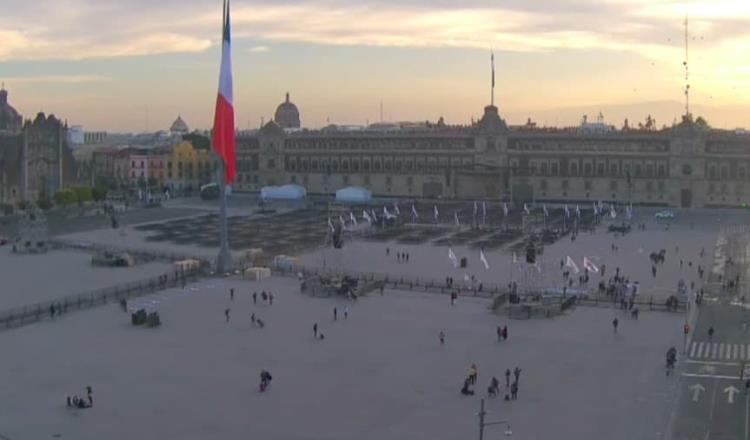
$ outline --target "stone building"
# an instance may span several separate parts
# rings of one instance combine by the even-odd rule
[[[51,115],[47,116],[43,113],[38,113],[34,119],[22,122],[22,116],[8,103],[8,93],[4,88],[0,90],[0,204],[15,204],[21,201],[36,201],[42,196],[50,197],[65,185],[76,181],[75,162],[68,144],[66,124]]]
[[[298,129],[301,127],[300,116],[297,106],[291,102],[289,93],[287,91],[285,101],[278,106],[275,113],[274,119],[279,126],[283,129]]]
[[[662,130],[618,129],[598,123],[558,129],[538,128],[532,123],[517,127],[508,127],[494,106],[486,106],[481,120],[469,126],[448,126],[441,122],[434,124],[393,124],[386,129],[339,130],[333,127],[317,130],[288,131],[276,121],[267,122],[257,133],[238,135],[238,174],[234,187],[241,191],[258,191],[262,186],[295,183],[302,185],[312,194],[331,194],[344,186],[355,185],[368,187],[375,196],[416,197],[581,203],[597,201],[674,206],[678,207],[739,206],[750,200],[750,134],[711,129],[687,116],[676,126]]]

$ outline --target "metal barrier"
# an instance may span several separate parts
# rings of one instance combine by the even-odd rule
[[[195,281],[202,272],[201,268],[191,270],[170,272],[149,279],[131,282],[120,285],[62,297],[21,307],[0,311],[0,330],[12,328],[48,319],[77,310],[82,310],[115,301],[137,297],[185,284],[189,281]]]

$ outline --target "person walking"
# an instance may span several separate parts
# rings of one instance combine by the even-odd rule
[[[230,301],[233,301],[234,299],[234,288],[230,288]]]
[[[476,364],[472,364],[469,370],[469,379],[472,385],[476,384],[478,377],[479,370]]]
[[[498,325],[496,330],[497,336],[497,340],[500,341],[502,340],[502,327],[499,325]]]
[[[612,322],[613,328],[614,333],[617,333],[618,326],[619,322],[617,318],[615,317]]]
[[[515,380],[513,381],[517,384],[519,382],[520,378],[520,374],[522,370],[518,367],[516,367],[513,372]]]
[[[442,345],[444,345],[445,341],[445,335],[444,331],[441,330],[439,334],[439,338],[441,346]]]
[[[256,318],[254,313],[252,313],[251,316],[251,322],[254,326],[256,323]]]
[[[230,309],[228,308],[224,311],[226,321],[228,324],[230,317]]]
[[[518,381],[514,382],[513,383],[510,388],[511,388],[511,400],[517,400],[518,390],[519,386],[518,385]]]
[[[713,337],[714,333],[714,328],[711,326],[708,330],[708,335],[709,341],[711,341]]]
[[[316,323],[314,323],[313,328],[314,336],[317,340],[318,328],[318,324]]]
[[[253,292],[252,297],[254,305],[257,305],[257,292]]]
[[[343,311],[344,315],[344,318],[345,320],[348,319],[348,309],[346,306]]]
[[[506,387],[509,387],[510,385],[510,381],[511,371],[510,369],[506,369],[505,374],[506,383]]]
[[[333,309],[333,318],[335,322],[337,319],[337,309],[335,306]]]
[[[504,327],[503,325],[502,334],[503,340],[507,340],[508,338],[508,329],[506,324]]]

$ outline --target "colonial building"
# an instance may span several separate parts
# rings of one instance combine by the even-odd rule
[[[204,184],[209,183],[214,181],[214,157],[209,149],[207,145],[204,147],[194,145],[192,141],[184,141],[172,147],[171,152],[165,155],[166,167],[167,174],[166,183],[172,194],[179,195],[196,191]]]
[[[366,186],[377,196],[430,197],[523,201],[570,202],[608,201],[689,207],[716,206],[738,206],[750,200],[750,134],[711,129],[688,116],[678,125],[663,130],[619,129],[599,123],[586,123],[578,127],[559,129],[537,128],[533,123],[509,128],[498,113],[497,106],[486,106],[480,121],[469,126],[448,126],[440,121],[435,124],[394,124],[355,130],[342,130],[332,126],[319,130],[286,130],[287,122],[270,121],[256,133],[238,135],[238,175],[234,186],[236,190],[257,191],[263,186],[296,183],[305,186],[309,193],[331,194],[340,188],[351,185]]]
[[[75,164],[71,151],[68,146],[66,125],[52,115],[47,116],[43,113],[38,113],[34,119],[23,122],[21,116],[8,102],[8,92],[0,88],[0,204],[14,204],[20,201],[36,201],[42,196],[52,197],[54,193],[69,183],[76,182]]]

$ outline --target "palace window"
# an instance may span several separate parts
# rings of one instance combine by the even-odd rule
[[[717,171],[715,166],[710,166],[708,170],[708,175],[710,179],[716,179],[717,175]]]
[[[334,173],[337,173],[339,170],[339,161],[334,159],[331,164],[331,168]]]
[[[605,164],[603,163],[598,163],[597,166],[597,175],[600,176],[604,176],[605,174]]]
[[[584,166],[584,175],[587,176],[591,176],[593,172],[593,167],[591,163],[585,163]]]
[[[368,159],[364,159],[362,165],[364,173],[365,172],[369,172],[370,170],[370,160]]]
[[[386,172],[390,172],[392,169],[392,161],[390,160],[386,160],[384,163],[384,169]]]
[[[354,159],[352,163],[352,171],[356,173],[357,172],[359,172],[360,168],[360,162],[358,159]]]
[[[559,172],[559,166],[557,162],[552,162],[551,165],[551,173],[553,176],[557,176]]]
[[[652,164],[647,164],[645,168],[646,172],[646,177],[653,177],[654,172],[654,168]]]
[[[402,169],[402,161],[398,160],[395,163],[395,170],[396,172],[400,172]]]
[[[721,168],[721,179],[723,180],[727,180],[729,177],[729,171],[728,167],[724,166],[722,167]]]
[[[319,171],[319,163],[317,159],[313,159],[311,163],[311,168],[313,172],[315,172]]]
[[[380,166],[382,165],[380,160],[378,159],[373,162],[373,170],[376,172],[380,172],[382,167]]]
[[[412,161],[407,159],[405,167],[407,172],[409,172],[413,171],[414,165]]]
[[[665,177],[666,177],[666,166],[663,164],[659,164],[658,169],[658,177],[662,178]]]
[[[576,163],[571,163],[570,166],[570,174],[573,176],[578,176],[578,164]]]
[[[350,183],[350,179],[349,175],[344,175],[342,181],[344,186],[348,186]]]
[[[618,173],[618,168],[616,164],[612,164],[610,167],[610,175],[612,176],[616,176],[620,173]]]
[[[635,166],[635,171],[634,176],[637,177],[641,177],[642,175],[642,165],[638,164],[636,165]]]
[[[540,167],[540,171],[541,175],[547,175],[548,171],[548,166],[547,162],[541,162]]]

